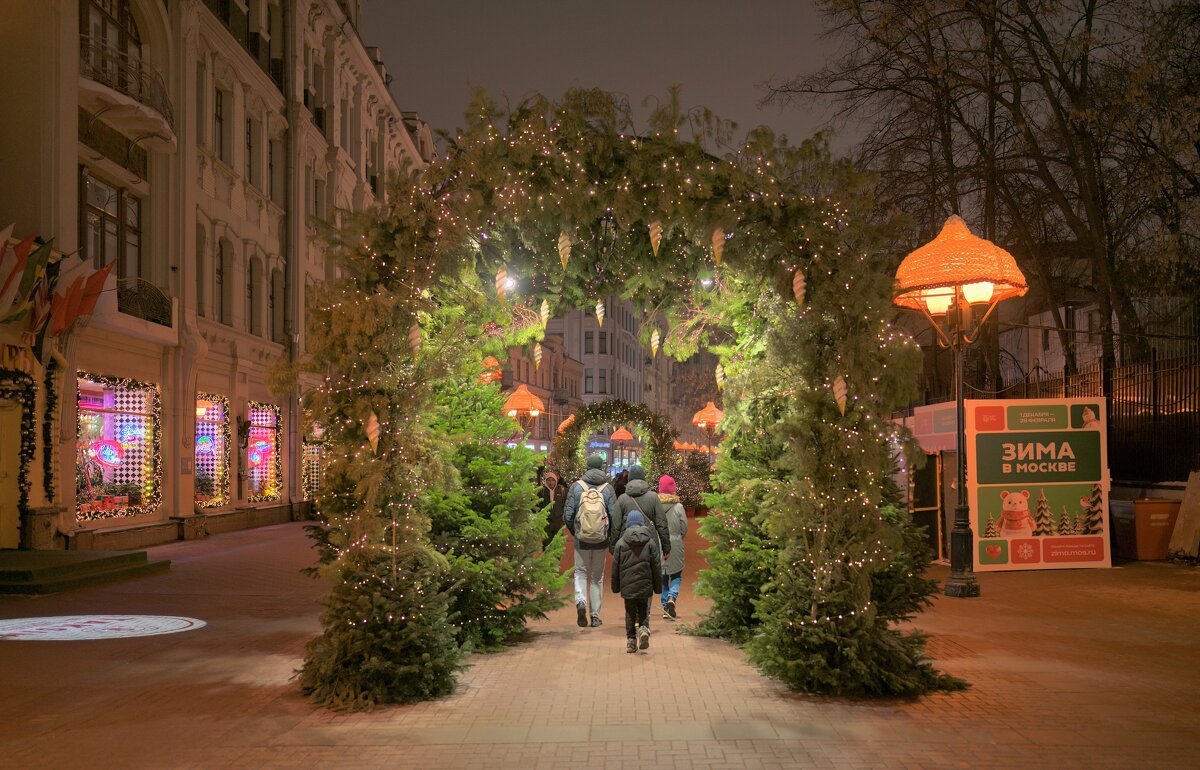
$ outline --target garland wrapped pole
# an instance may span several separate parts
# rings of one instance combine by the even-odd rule
[[[730,431],[718,467],[711,519],[724,527],[710,571],[699,577],[722,622],[702,624],[701,631],[747,641],[751,661],[796,689],[830,693],[911,694],[957,685],[924,662],[922,638],[894,627],[924,607],[933,585],[919,575],[927,559],[887,492],[894,452],[890,412],[910,396],[918,349],[889,325],[891,270],[869,259],[870,192],[818,142],[792,147],[760,128],[729,158],[717,159],[703,149],[707,140],[727,135],[727,127],[704,112],[684,112],[675,94],[652,114],[646,130],[635,130],[623,101],[603,92],[575,90],[558,103],[532,97],[505,115],[481,96],[471,107],[466,128],[419,178],[394,179],[386,206],[339,250],[347,279],[326,289],[326,307],[310,317],[310,369],[326,378],[307,405],[326,426],[338,451],[317,505],[322,514],[320,571],[333,584],[321,635],[310,644],[300,683],[322,703],[353,707],[436,696],[452,689],[460,652],[448,612],[453,590],[445,560],[431,544],[427,502],[453,492],[456,482],[439,449],[449,428],[428,418],[431,385],[446,374],[448,354],[481,362],[497,338],[526,346],[542,335],[538,306],[594,308],[597,298],[616,293],[665,316],[664,352],[680,359],[707,347],[720,357]],[[433,342],[409,348],[408,331],[424,317],[456,311],[465,290],[494,305],[494,317],[478,334],[462,333],[449,353]],[[627,414],[608,401],[596,407],[599,418],[648,426],[651,474],[670,466],[670,430],[655,431],[652,416]],[[586,415],[571,424],[554,463],[570,477]],[[854,207],[796,189],[797,180],[838,180]],[[521,280],[512,297],[495,293],[500,270]],[[373,411],[381,427],[375,454],[362,425]],[[804,304],[795,286],[798,270],[804,275]],[[727,612],[738,601],[753,608]]]

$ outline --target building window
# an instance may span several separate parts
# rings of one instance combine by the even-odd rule
[[[584,385],[584,394],[590,394],[593,392],[593,371],[590,367],[585,370]]]
[[[277,500],[281,498],[282,469],[280,455],[281,433],[280,408],[272,404],[252,401],[249,405],[249,433],[245,456],[248,484],[248,501],[253,502]]]
[[[270,326],[270,338],[275,342],[284,343],[284,279],[282,270],[278,269],[272,271],[269,287],[268,308],[268,314]]]
[[[607,332],[601,331],[598,334],[599,348],[598,352],[603,355],[608,353],[608,346],[607,344],[608,336]]]
[[[141,200],[128,191],[96,179],[83,170],[81,176],[82,195],[84,202],[81,226],[83,232],[81,242],[84,255],[92,260],[97,268],[117,260],[117,274],[121,277],[142,276],[145,268],[142,258]]]
[[[222,396],[205,393],[197,393],[195,408],[196,417],[195,436],[195,503],[200,507],[214,507],[229,503],[229,475],[231,434],[229,420],[228,400]]]
[[[214,126],[212,142],[212,148],[215,155],[223,161],[227,161],[225,135],[225,118],[224,114],[226,94],[218,88],[214,92]]]
[[[247,182],[258,187],[258,176],[256,172],[257,160],[256,155],[257,151],[255,139],[256,130],[255,125],[255,121],[251,118],[247,118],[245,129],[245,177]]]
[[[246,308],[247,325],[250,333],[256,335],[262,335],[261,306],[260,294],[262,287],[262,261],[256,257],[250,260],[248,274]]]
[[[607,378],[608,373],[606,369],[600,369],[599,376],[599,393],[604,394],[608,393],[607,386],[608,379]]]
[[[78,380],[77,411],[76,505],[78,518],[88,520],[137,515],[152,512],[158,505],[161,491],[160,464],[160,400],[158,386],[132,380],[81,373]]]
[[[128,67],[127,60],[137,61],[141,59],[141,48],[140,35],[127,0],[92,0],[80,4],[80,32],[86,39],[85,56],[93,71],[112,73],[114,82],[121,77],[121,72]]]
[[[213,317],[221,323],[229,324],[228,311],[228,305],[226,301],[225,280],[226,272],[230,269],[229,258],[229,247],[224,239],[218,241],[217,251],[214,265]]]
[[[207,132],[207,114],[205,100],[205,96],[207,92],[207,76],[205,63],[201,62],[197,65],[196,80],[197,107],[196,136],[198,146],[204,146]]]
[[[584,333],[584,354],[593,354],[594,350],[594,345],[593,332],[589,331]]]

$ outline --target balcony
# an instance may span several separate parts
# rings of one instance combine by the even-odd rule
[[[93,113],[102,113],[105,122],[130,137],[143,139],[145,144],[160,150],[173,150],[176,145],[172,104],[162,75],[141,59],[87,35],[80,35],[80,106]]]
[[[163,291],[153,284],[138,277],[118,278],[117,285],[117,306],[120,313],[138,318],[162,326],[171,327],[173,323],[173,302]]]

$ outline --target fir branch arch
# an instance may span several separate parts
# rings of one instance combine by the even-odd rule
[[[633,426],[645,437],[646,449],[642,464],[650,481],[671,469],[676,434],[667,417],[643,404],[636,404],[620,399],[608,399],[587,405],[575,413],[575,419],[561,432],[548,463],[567,482],[580,477],[583,471],[584,443],[594,428],[601,425],[614,424]]]

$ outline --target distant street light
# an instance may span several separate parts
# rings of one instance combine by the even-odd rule
[[[506,415],[521,421],[523,425],[526,420],[536,419],[545,410],[545,406],[541,399],[530,392],[525,384],[520,384],[506,400],[503,408]]]
[[[712,441],[716,431],[724,417],[724,413],[710,400],[704,408],[693,415],[692,423],[708,434],[709,438],[708,447],[709,461],[711,466],[713,459],[713,452]]]
[[[954,360],[957,425],[958,487],[951,541],[951,574],[944,587],[945,596],[974,598],[981,590],[973,574],[973,547],[966,487],[966,450],[963,369],[963,349],[977,339],[984,323],[1001,300],[1026,294],[1027,283],[1011,254],[991,242],[973,235],[960,216],[950,216],[936,238],[908,255],[897,269],[894,302],[897,306],[920,311],[935,328],[939,346],[952,349]]]

